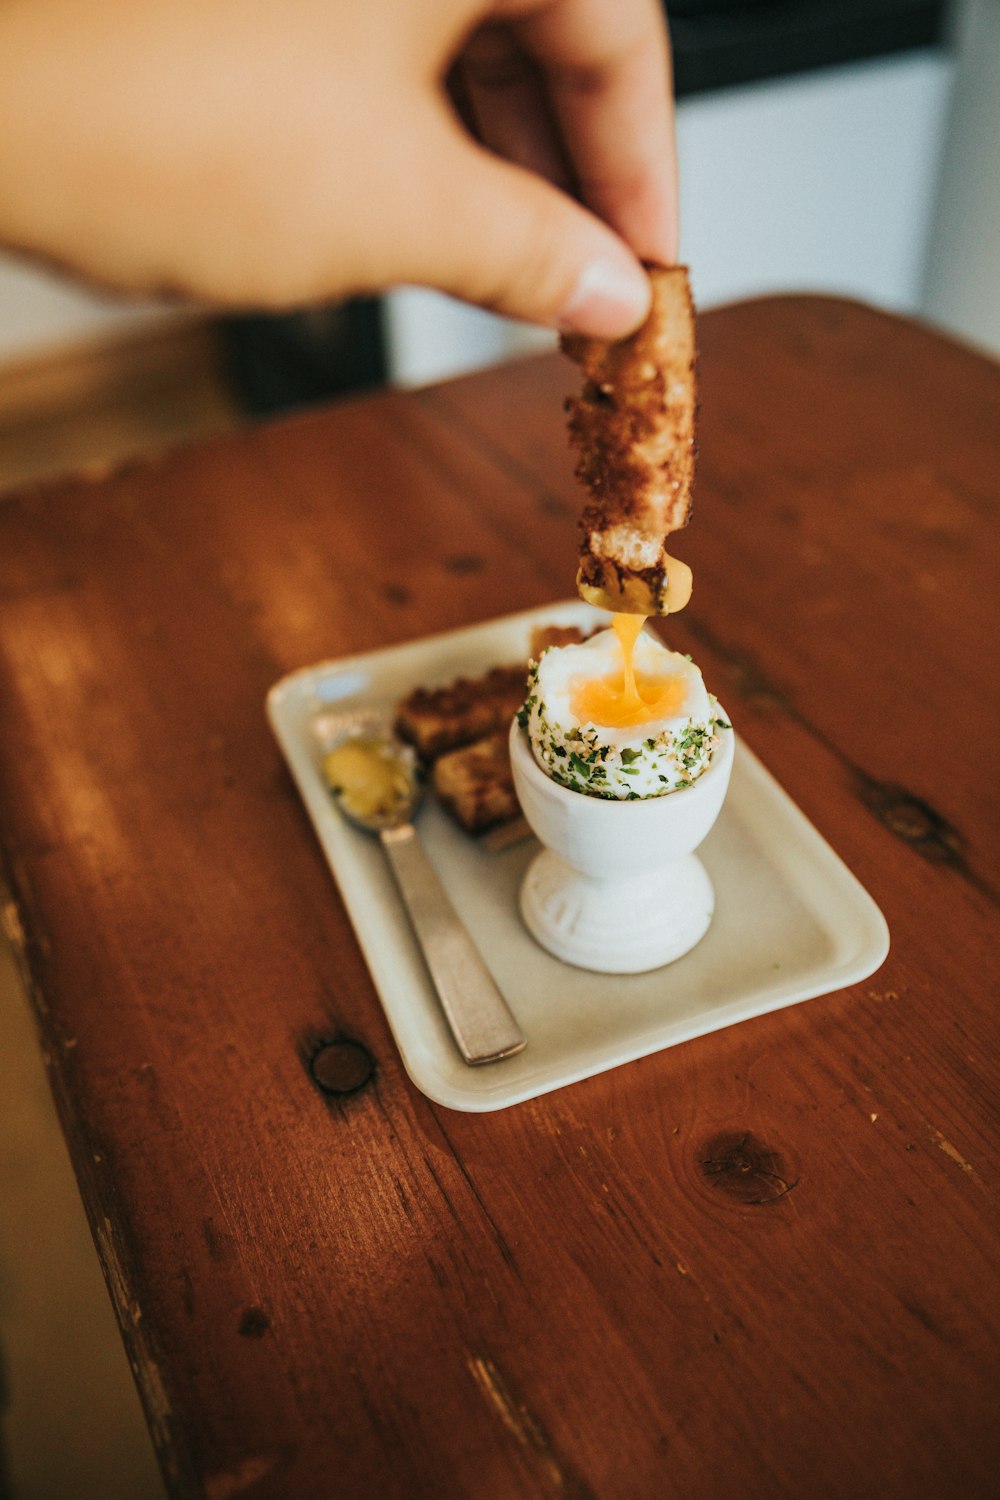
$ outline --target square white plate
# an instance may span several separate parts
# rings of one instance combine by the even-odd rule
[[[858,982],[880,966],[888,951],[888,926],[871,897],[747,747],[739,742],[730,789],[720,819],[699,852],[716,888],[716,915],[706,938],[690,953],[669,966],[641,975],[602,976],[566,966],[540,949],[520,922],[517,899],[521,880],[538,847],[533,838],[500,852],[490,852],[459,829],[430,799],[418,818],[421,837],[440,878],[528,1037],[527,1049],[512,1058],[472,1069],[463,1063],[451,1040],[378,840],[349,827],[337,812],[324,785],[312,722],[319,712],[373,705],[389,707],[417,685],[435,685],[527,656],[530,633],[537,624],[579,624],[588,630],[607,617],[577,599],[378,651],[308,667],[281,679],[268,694],[267,713],[336,879],[410,1078],[432,1100],[460,1111],[491,1111],[516,1103],[710,1031]]]

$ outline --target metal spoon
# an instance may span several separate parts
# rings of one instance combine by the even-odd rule
[[[423,793],[414,752],[377,728],[377,721],[355,714],[347,731],[331,736],[333,715],[315,726],[329,753],[352,742],[360,754],[371,754],[385,768],[392,784],[379,806],[359,807],[349,788],[325,778],[340,811],[354,825],[379,837],[423,954],[443,1012],[463,1060],[471,1066],[492,1062],[519,1053],[527,1041],[450,901],[418,839],[413,819]]]

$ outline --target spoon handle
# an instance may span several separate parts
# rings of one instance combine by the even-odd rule
[[[477,1065],[495,1061],[523,1050],[527,1041],[453,907],[421,845],[412,824],[381,831],[380,838],[422,950],[443,1011],[459,1051],[467,1065]]]

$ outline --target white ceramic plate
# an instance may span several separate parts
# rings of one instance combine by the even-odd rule
[[[410,1078],[428,1097],[455,1110],[488,1111],[506,1107],[699,1035],[858,982],[880,966],[888,951],[888,927],[871,897],[747,747],[739,742],[729,794],[717,824],[699,852],[716,888],[716,915],[706,938],[685,957],[659,970],[629,977],[593,974],[564,965],[539,948],[521,924],[516,898],[523,875],[538,847],[533,838],[494,854],[466,835],[429,799],[418,820],[421,836],[441,879],[529,1039],[524,1053],[473,1069],[462,1063],[447,1030],[379,843],[344,823],[323,784],[312,722],[317,713],[374,704],[388,707],[417,685],[434,685],[527,656],[530,633],[535,625],[577,623],[589,629],[607,617],[575,600],[394,647],[306,668],[278,681],[267,698],[268,715],[339,887]]]

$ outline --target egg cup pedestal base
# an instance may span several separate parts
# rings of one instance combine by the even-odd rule
[[[527,735],[515,719],[510,736],[511,765],[515,788],[526,820],[543,846],[524,878],[520,895],[520,910],[527,929],[545,951],[576,967],[607,974],[638,974],[667,965],[691,950],[706,933],[714,913],[715,900],[712,882],[694,853],[714,825],[724,800],[733,763],[734,734],[726,722],[718,728],[716,746],[709,765],[693,783],[660,796],[619,800],[588,795],[557,783],[537,762]]]
[[[691,950],[705,935],[714,913],[714,892],[709,877],[697,857],[690,854],[643,876],[616,880],[597,879],[575,870],[551,850],[542,850],[529,868],[521,888],[520,905],[523,920],[536,941],[552,955],[574,966],[602,973],[640,973],[669,964]]]

